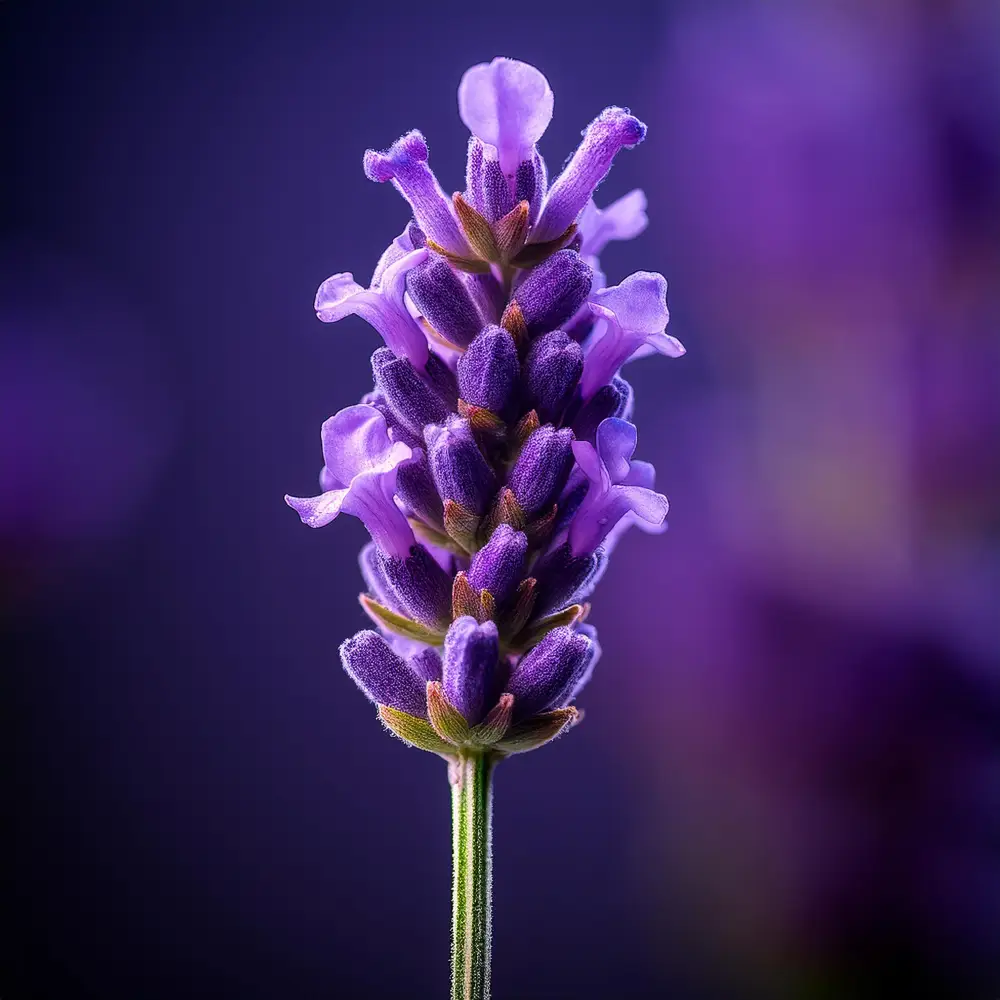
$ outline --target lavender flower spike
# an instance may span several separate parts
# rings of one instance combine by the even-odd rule
[[[669,506],[666,497],[652,490],[654,471],[649,463],[630,461],[636,447],[637,435],[635,426],[618,418],[608,418],[598,427],[596,448],[587,442],[575,441],[572,447],[577,462],[590,481],[588,493],[576,513],[569,529],[569,542],[572,555],[577,557],[594,551],[622,519],[629,515],[656,528],[664,523]]]
[[[609,107],[598,116],[583,133],[583,141],[564,169],[548,190],[537,225],[531,236],[532,242],[543,242],[556,238],[574,222],[610,169],[615,156],[622,148],[632,148],[643,140],[647,131],[646,125],[630,114],[625,108]]]
[[[645,194],[636,189],[599,210],[592,198],[619,150],[641,143],[647,127],[624,108],[609,107],[590,123],[580,145],[552,185],[537,145],[553,116],[554,98],[544,74],[526,63],[501,57],[469,68],[458,87],[459,112],[469,131],[465,191],[448,199],[428,165],[428,148],[420,132],[411,130],[384,152],[366,151],[363,166],[371,181],[391,181],[409,203],[413,217],[380,257],[367,290],[345,272],[323,282],[316,299],[317,315],[328,323],[356,313],[377,329],[386,343],[371,354],[374,390],[326,421],[322,430],[324,460],[319,497],[285,497],[306,524],[318,528],[345,512],[361,518],[372,537],[358,560],[365,589],[360,602],[377,629],[360,632],[340,647],[344,668],[376,708],[382,724],[405,743],[446,759],[452,791],[454,850],[451,1000],[490,1000],[492,772],[499,761],[543,746],[580,721],[575,703],[601,655],[595,628],[582,622],[618,539],[632,523],[651,531],[665,529],[668,499],[654,490],[653,465],[634,460],[633,390],[618,372],[626,361],[654,350],[675,357],[685,349],[667,333],[666,280],[643,270],[608,288],[598,257],[609,241],[637,236],[647,225]]]
[[[285,497],[286,503],[298,512],[303,522],[312,527],[321,527],[331,522],[342,512],[352,514],[362,520],[379,549],[390,556],[405,557],[414,541],[412,530],[393,499],[398,466],[411,458],[411,448],[404,443],[390,441],[384,416],[372,406],[360,404],[342,409],[323,424],[321,435],[325,465],[319,478],[323,493],[313,498]]]
[[[407,272],[427,259],[429,251],[422,247],[405,254],[387,267],[381,275],[379,285],[365,290],[355,282],[350,272],[336,274],[325,280],[317,291],[315,307],[318,318],[324,322],[335,322],[349,315],[358,315],[378,331],[385,343],[397,357],[407,357],[417,368],[423,368],[428,358],[428,348],[425,335],[409,313],[404,302]]]
[[[616,286],[591,292],[590,303],[592,311],[607,322],[602,336],[595,330],[595,341],[587,353],[581,384],[582,397],[587,400],[603,385],[609,384],[621,365],[638,349],[645,346],[670,357],[681,357],[686,351],[679,341],[664,332],[670,316],[666,304],[667,283],[661,274],[641,271],[629,276]]]

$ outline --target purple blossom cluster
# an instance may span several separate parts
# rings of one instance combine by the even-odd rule
[[[343,665],[392,730],[412,744],[447,755],[462,747],[489,747],[500,755],[531,749],[559,734],[579,718],[571,703],[587,682],[601,652],[586,603],[620,534],[632,523],[653,531],[664,527],[668,500],[654,489],[654,468],[637,459],[632,390],[619,371],[626,361],[655,351],[676,358],[685,350],[667,333],[666,280],[657,273],[639,272],[608,288],[598,258],[608,241],[632,238],[646,227],[645,196],[637,189],[601,211],[591,197],[619,152],[643,141],[647,127],[626,109],[610,106],[585,129],[580,146],[551,184],[537,145],[553,115],[553,95],[545,76],[530,65],[501,57],[466,71],[459,88],[459,112],[469,131],[466,190],[448,199],[428,164],[428,146],[419,131],[408,132],[384,152],[366,151],[364,171],[373,182],[391,181],[412,209],[412,220],[381,256],[367,289],[342,272],[322,282],[314,304],[322,322],[357,314],[376,329],[386,343],[372,354],[374,390],[323,423],[320,496],[286,499],[308,526],[325,526],[342,512],[361,518],[372,538],[359,559],[367,590],[360,600],[377,629],[362,631],[341,645]]]

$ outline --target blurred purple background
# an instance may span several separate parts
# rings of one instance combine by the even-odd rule
[[[683,361],[634,364],[641,457],[654,461],[673,506],[669,534],[626,538],[595,598],[605,658],[583,700],[588,722],[556,746],[503,766],[497,785],[495,991],[498,999],[573,998],[984,998],[1000,996],[1000,404],[1000,7],[992,1],[555,4],[529,9],[450,4],[350,7],[330,3],[5,3],[0,8],[7,114],[0,294],[0,587],[10,829],[3,999],[441,997],[446,987],[450,880],[449,804],[443,764],[389,740],[337,664],[336,644],[361,626],[358,523],[308,532],[280,499],[314,483],[320,421],[370,388],[368,357],[378,339],[359,319],[323,328],[310,310],[317,283],[338,269],[366,276],[406,216],[401,199],[363,178],[360,154],[419,126],[447,191],[461,186],[465,137],[454,94],[464,68],[502,53],[538,64],[556,91],[556,116],[541,149],[557,168],[588,121],[609,102],[629,106],[651,126],[647,143],[619,158],[598,203],[642,185],[650,196],[650,230],[604,255],[610,281],[645,267],[670,278],[671,329],[690,349]]]

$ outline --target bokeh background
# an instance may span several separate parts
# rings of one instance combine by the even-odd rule
[[[360,154],[420,126],[446,190],[461,187],[465,137],[454,94],[464,68],[502,53],[538,64],[556,91],[556,114],[541,149],[556,168],[606,103],[628,105],[651,126],[647,143],[619,158],[598,203],[641,185],[649,193],[651,228],[603,257],[611,282],[640,267],[670,278],[671,330],[689,346],[686,358],[633,364],[641,456],[654,461],[673,508],[667,536],[626,538],[595,598],[605,658],[583,700],[587,723],[553,747],[503,766],[496,787],[495,994],[501,998],[996,999],[1000,984],[1000,9],[992,0],[483,4],[210,3],[7,0],[0,5],[5,108],[0,304],[0,650],[6,714],[3,1000],[437,998],[446,992],[450,878],[448,791],[442,763],[388,739],[336,663],[337,642],[363,625],[355,560],[364,529],[349,520],[308,532],[280,500],[315,483],[320,421],[367,390],[374,335],[359,319],[324,328],[310,310],[317,283],[338,269],[366,276],[406,216],[400,198],[363,178]]]

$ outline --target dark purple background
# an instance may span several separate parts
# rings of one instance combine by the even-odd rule
[[[503,53],[538,64],[556,91],[556,116],[541,146],[554,170],[606,103],[626,104],[651,125],[649,140],[617,163],[598,203],[643,185],[650,197],[651,230],[604,255],[611,282],[640,267],[671,279],[672,328],[690,354],[633,365],[641,456],[655,461],[673,506],[668,536],[627,538],[595,599],[605,658],[583,700],[587,723],[559,744],[500,769],[496,810],[495,995],[504,998],[986,998],[1000,994],[1000,748],[997,389],[1000,312],[1000,28],[993,3],[640,3],[515,5],[278,3],[2,3],[4,84],[8,96],[0,286],[0,587],[12,835],[3,999],[439,997],[446,991],[450,880],[449,795],[441,762],[389,740],[337,665],[336,644],[360,626],[357,522],[308,532],[280,500],[315,483],[320,421],[367,390],[375,335],[357,319],[323,328],[310,311],[316,285],[344,268],[364,279],[407,216],[398,195],[364,180],[360,154],[419,126],[447,191],[461,186],[465,140],[454,92],[465,67]]]

